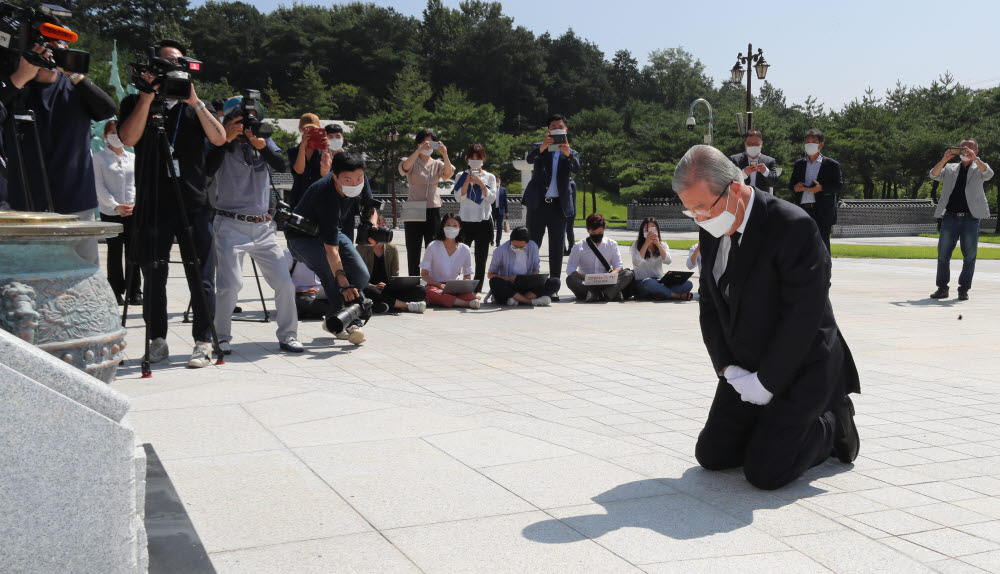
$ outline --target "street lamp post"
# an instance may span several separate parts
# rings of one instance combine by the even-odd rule
[[[747,56],[745,57],[739,52],[736,63],[731,71],[731,78],[734,83],[741,84],[744,73],[744,69],[741,64],[747,64],[747,71],[752,65],[759,80],[764,80],[769,66],[762,53],[762,49],[758,49],[757,53],[753,55],[752,48],[752,44],[748,43]],[[752,100],[751,91],[751,82],[752,76],[748,72],[747,77],[746,110],[746,132],[752,128],[752,117],[751,104]]]
[[[395,148],[399,135],[395,124],[393,122],[390,126],[387,136],[389,147],[389,159],[387,167],[387,183],[391,178],[391,192],[393,228],[397,228],[398,224],[397,219],[397,207],[396,184],[396,179],[394,174]]]

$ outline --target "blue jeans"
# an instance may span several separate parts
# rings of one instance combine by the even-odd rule
[[[309,237],[291,237],[286,240],[288,248],[293,257],[304,264],[318,276],[329,301],[329,306],[326,313],[327,319],[337,314],[343,307],[344,303],[339,284],[327,260],[325,247],[321,238]],[[360,298],[356,302],[364,298],[363,289],[369,284],[370,274],[367,267],[348,236],[340,232],[338,239],[338,249],[344,270],[350,283],[358,289]],[[354,324],[361,325],[361,320],[356,320]]]
[[[968,215],[964,216],[958,216],[946,213],[942,219],[938,247],[938,258],[936,282],[937,287],[948,287],[950,279],[950,264],[951,256],[958,242],[960,243],[963,260],[962,270],[959,276],[959,290],[964,291],[970,290],[976,262],[980,224],[979,220]]]
[[[692,282],[688,281],[680,285],[672,287],[667,287],[654,278],[647,278],[635,283],[636,300],[660,300],[671,299],[674,294],[680,295],[685,293],[689,293],[693,288]]]

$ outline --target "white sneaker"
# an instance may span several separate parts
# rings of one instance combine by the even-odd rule
[[[507,306],[518,306],[519,302],[515,299],[513,298],[509,298],[506,303]]]
[[[536,298],[532,300],[532,306],[549,306],[551,303],[551,298],[548,296],[542,296]]]
[[[295,337],[291,337],[284,342],[280,343],[280,348],[285,351],[293,353],[300,353],[304,351],[304,347],[301,342],[294,338]]]
[[[351,344],[356,345],[360,345],[366,340],[365,335],[361,327],[356,325],[352,325],[347,328],[348,339]]]
[[[584,302],[587,303],[597,300],[597,297],[593,291],[588,290],[585,297]]]
[[[150,341],[149,350],[149,363],[156,363],[168,358],[169,356],[169,350],[165,338],[155,338]]]
[[[212,349],[210,344],[206,342],[197,342],[190,358],[187,364],[187,368],[202,368],[211,365],[211,361]]]
[[[408,302],[407,307],[408,311],[414,313],[424,313],[426,309],[427,305],[425,301],[419,301],[417,302]]]
[[[232,352],[231,345],[229,341],[220,341],[219,346],[220,351],[224,355],[230,355]]]
[[[475,310],[477,310],[481,308],[481,302],[479,299],[475,299],[469,302],[469,308]]]

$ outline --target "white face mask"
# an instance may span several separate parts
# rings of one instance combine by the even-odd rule
[[[761,146],[746,146],[746,152],[748,156],[754,158],[759,156],[761,152]]]
[[[364,183],[352,186],[345,185],[341,185],[341,188],[345,196],[349,198],[353,198],[359,196],[362,192],[364,187]]]
[[[961,160],[964,162],[971,162],[974,158],[974,156],[969,154],[963,153],[961,156]]]
[[[819,151],[819,143],[805,143],[804,147],[806,154],[810,156],[817,154]]]
[[[520,253],[525,251],[527,247],[519,247],[511,245],[511,249],[516,253]]]
[[[447,238],[451,239],[455,239],[459,234],[459,228],[455,227],[444,227],[444,234]]]
[[[726,211],[713,218],[702,221],[695,221],[698,225],[709,233],[715,238],[719,238],[729,231],[735,222],[736,218],[735,213],[728,212],[729,200],[732,195],[730,192],[726,204]]]
[[[470,169],[473,169],[478,170],[482,168],[484,162],[485,161],[481,160],[470,159],[468,161]]]
[[[339,138],[329,138],[329,149],[332,151],[337,151],[342,149],[343,145],[343,139]]]
[[[124,145],[117,134],[108,134],[106,137],[106,141],[109,146],[117,148],[124,148]]]

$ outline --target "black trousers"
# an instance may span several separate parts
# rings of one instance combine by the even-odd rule
[[[369,285],[364,288],[365,297],[373,300],[373,302],[384,302],[388,307],[389,311],[394,310],[396,301],[411,302],[423,301],[426,297],[426,289],[423,285],[418,285],[410,289],[400,290],[393,290],[388,288],[382,289],[372,285]]]
[[[194,261],[196,257],[200,264],[202,282],[199,286],[195,281],[193,270],[186,265],[184,267],[193,306],[192,338],[199,342],[211,342],[211,327],[215,311],[215,257],[213,245],[214,236],[209,207],[187,211],[187,217],[192,230],[194,253],[189,253],[185,246],[185,242],[178,239],[181,248],[182,260]],[[144,263],[142,267],[145,289],[143,295],[143,315],[147,328],[147,334],[150,339],[163,338],[167,336],[167,300],[166,285],[168,277],[168,261],[175,237],[180,238],[183,232],[179,216],[161,217],[147,234],[149,251],[153,261]],[[207,311],[200,306],[198,297],[193,296],[200,288],[208,306]]]
[[[318,319],[325,319],[329,306],[329,301],[325,298],[317,298],[316,294],[297,292],[295,297],[296,303],[297,315],[299,320]]]
[[[588,291],[592,292],[596,295],[601,296],[606,300],[610,301],[614,301],[617,297],[632,281],[634,277],[633,271],[629,269],[623,269],[618,275],[618,279],[616,285],[606,286],[588,286],[584,285],[584,279],[577,275],[573,274],[567,276],[567,285],[574,294],[578,301],[584,301]]]
[[[783,396],[775,396],[767,406],[759,406],[744,402],[729,383],[721,378],[706,423],[698,438],[695,455],[700,465],[709,470],[719,470],[743,466],[746,479],[756,487],[767,490],[777,489],[795,480],[808,469],[825,461],[831,454],[835,430],[835,420],[829,409],[833,397],[810,397],[809,401],[794,402],[790,397],[796,394],[792,391]]]
[[[575,223],[575,215],[571,216],[566,216],[566,227],[565,231],[567,243],[565,251],[566,249],[567,253],[573,246],[575,243],[574,225]]]
[[[822,216],[819,212],[820,208],[817,208],[816,204],[803,204],[801,206],[817,224],[822,239],[829,253],[831,252],[831,247],[830,240],[832,232],[832,224],[827,221],[827,218]]]
[[[496,235],[495,239],[495,243],[498,247],[501,243],[503,232],[503,226],[505,218],[504,214],[498,210],[494,209],[492,216]]]
[[[472,248],[474,242],[475,244],[473,253],[474,257],[475,273],[474,277],[477,282],[476,292],[481,292],[485,280],[487,261],[489,254],[490,243],[493,237],[493,223],[491,219],[487,219],[479,222],[471,222],[463,223],[464,243]]]
[[[564,236],[566,228],[566,217],[558,200],[551,203],[542,202],[538,208],[528,215],[527,222],[532,241],[541,248],[546,231],[549,233],[548,243],[549,271],[550,278],[560,278],[561,274],[564,242]]]
[[[494,300],[499,304],[504,304],[517,293],[525,294],[530,291],[518,288],[514,283],[498,277],[494,277],[489,280],[490,290],[492,291]],[[559,292],[560,286],[559,280],[549,277],[546,281],[541,293],[534,293],[538,296],[552,296]]]
[[[441,223],[441,208],[426,208],[426,221],[407,221],[404,225],[404,232],[407,257],[407,268],[409,276],[420,276],[421,250],[431,242]]]
[[[127,262],[131,254],[130,236],[133,226],[134,216],[124,217],[117,215],[108,215],[100,213],[101,222],[119,223],[123,225],[123,232],[117,236],[106,239],[107,249],[107,269],[108,281],[116,295],[123,295],[127,298],[133,294],[139,292],[141,283],[141,273],[138,267],[134,270],[131,285],[126,294],[126,276]]]

